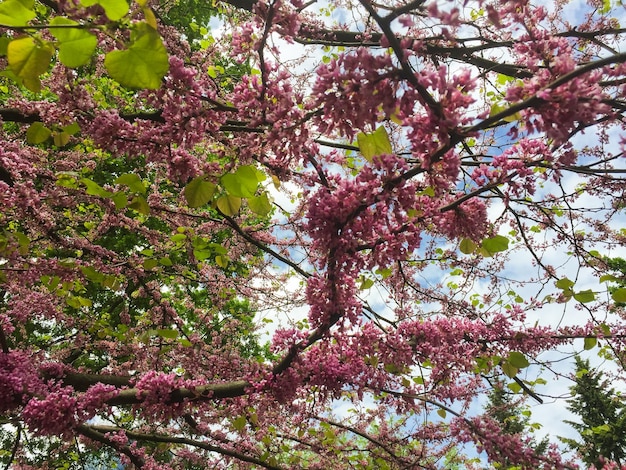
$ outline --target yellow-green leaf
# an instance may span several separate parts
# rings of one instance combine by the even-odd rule
[[[445,419],[447,415],[447,414],[446,410],[440,408],[440,409],[437,410],[437,413],[440,417]]]
[[[239,211],[242,202],[241,198],[235,196],[227,195],[219,197],[216,203],[218,208],[224,215],[229,216],[233,216]]]
[[[60,147],[66,146],[70,139],[70,135],[65,132],[57,132],[53,135],[53,139],[55,146]]]
[[[158,265],[158,260],[153,258],[148,258],[150,259],[146,259],[143,263],[143,268],[146,270],[150,270],[154,268]]]
[[[471,239],[465,238],[461,240],[459,248],[461,252],[465,254],[469,254],[473,253],[476,249],[477,245]]]
[[[33,8],[34,4],[34,0],[4,0],[0,5],[0,24],[11,26],[23,26],[27,25],[29,21],[35,18],[36,14]]]
[[[384,154],[392,154],[392,148],[388,134],[384,126],[381,126],[372,133],[359,133],[357,136],[357,144],[361,153],[366,160],[372,161],[373,157]]]
[[[597,342],[597,338],[595,337],[585,337],[584,340],[584,349],[586,350],[590,350],[594,348],[596,346]]]
[[[513,366],[519,369],[525,368],[531,365],[524,355],[519,352],[513,351],[509,353],[508,362]]]
[[[86,7],[92,6],[96,4],[101,5],[104,10],[106,15],[109,19],[113,21],[117,21],[124,17],[129,11],[129,6],[126,0],[81,0],[81,4]]]
[[[501,366],[504,373],[506,375],[511,378],[515,377],[519,371],[519,369],[517,368],[509,362],[505,361]]]
[[[75,68],[87,64],[90,60],[97,46],[97,39],[95,35],[86,30],[78,28],[50,28],[51,33],[58,41],[59,59],[66,67]],[[56,17],[49,23],[52,25],[78,25],[79,23],[69,19],[61,17]]]
[[[507,237],[500,235],[496,235],[496,236],[483,240],[481,244],[482,248],[491,254],[508,250],[508,245],[509,241]]]
[[[125,87],[136,89],[159,89],[161,81],[169,69],[169,60],[167,52],[157,31],[148,24],[144,22],[136,25],[133,31],[131,45],[125,50],[116,50],[108,53],[105,58],[104,65],[111,77]]]
[[[223,176],[220,181],[225,190],[231,195],[239,197],[252,197],[255,193],[258,186],[259,180],[256,169],[251,165],[246,165],[238,168],[235,173],[229,173]]]
[[[578,302],[585,303],[591,302],[595,299],[595,295],[593,291],[591,290],[583,290],[585,291],[581,291],[574,294],[574,299],[578,301]]]
[[[248,204],[251,211],[259,215],[264,216],[270,213],[272,209],[267,193],[265,192],[258,196],[253,196],[248,199]]]
[[[218,266],[224,269],[228,267],[229,261],[230,261],[228,257],[224,255],[219,255],[215,256],[215,261]]]
[[[27,143],[32,144],[39,144],[45,142],[51,135],[51,130],[46,127],[40,122],[34,122],[27,131],[26,136]]]
[[[146,200],[141,196],[137,195],[131,202],[128,207],[133,209],[140,213],[148,216],[150,212],[150,208]]]
[[[241,431],[245,428],[247,421],[245,417],[246,416],[240,416],[233,420],[233,426],[236,431]]]
[[[203,176],[194,179],[185,186],[184,191],[184,196],[189,206],[193,208],[200,207],[211,201],[215,192],[216,186],[212,183],[205,181]]]
[[[626,302],[626,287],[621,287],[623,288],[619,288],[612,292],[611,296],[614,301],[617,302]]]
[[[7,48],[7,56],[9,67],[16,76],[23,81],[24,85],[31,91],[37,92],[42,88],[38,77],[48,70],[54,49],[49,42],[45,41],[37,40],[31,37],[22,37],[11,41]]]

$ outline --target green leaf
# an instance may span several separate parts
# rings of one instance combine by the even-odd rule
[[[581,291],[574,294],[574,299],[578,301],[578,302],[585,303],[591,302],[596,299],[595,298],[595,293],[591,290],[584,290],[586,291]]]
[[[150,215],[150,208],[147,202],[144,197],[137,195],[131,202],[128,207],[135,210],[140,213],[146,215]]]
[[[597,338],[595,337],[585,337],[584,340],[584,350],[590,350],[594,348],[596,346],[597,342]]]
[[[514,393],[519,393],[522,389],[521,385],[517,382],[512,382],[507,384],[507,388],[511,390]]]
[[[185,186],[183,194],[189,206],[193,208],[201,207],[211,201],[215,192],[216,187],[214,184],[204,180],[204,175],[193,179]]]
[[[34,92],[40,91],[41,87],[39,76],[47,71],[55,49],[46,41],[36,40],[31,37],[23,37],[21,38],[12,40],[7,47],[7,56],[9,67],[16,76],[23,81],[25,87]]]
[[[27,131],[26,136],[27,143],[32,144],[39,144],[45,142],[51,135],[51,130],[43,125],[43,123],[39,122],[33,122]]]
[[[507,361],[506,361],[501,364],[502,371],[503,369],[504,374],[511,378],[515,377],[519,371],[519,369],[517,368],[509,362]]]
[[[23,26],[27,25],[29,21],[35,18],[36,14],[33,9],[34,5],[34,0],[4,0],[0,5],[0,24],[11,26]]]
[[[370,288],[374,285],[374,280],[370,278],[362,278],[361,285],[360,283],[359,289],[362,290],[366,290]]]
[[[76,122],[73,123],[63,127],[62,130],[69,135],[73,135],[77,134],[80,130],[80,125]]]
[[[599,282],[605,282],[609,281],[614,282],[619,281],[619,278],[613,275],[607,274],[605,274],[599,278]]]
[[[519,352],[513,351],[509,353],[508,362],[513,366],[519,369],[525,368],[531,365],[524,355]]]
[[[227,256],[223,255],[216,255],[215,260],[216,264],[223,269],[227,268],[230,260]]]
[[[169,69],[169,62],[167,52],[158,33],[146,23],[138,23],[133,30],[131,45],[125,50],[116,50],[108,53],[105,58],[104,65],[111,77],[125,87],[136,89],[159,89],[161,81]]]
[[[359,133],[357,136],[357,144],[361,153],[365,159],[371,162],[373,157],[385,154],[389,154],[393,153],[392,147],[389,138],[388,134],[384,126],[381,126],[372,133]]]
[[[238,417],[232,421],[233,426],[236,431],[241,431],[245,428],[247,421],[245,416],[240,416]]]
[[[178,331],[174,329],[165,328],[163,329],[157,329],[156,332],[158,336],[169,339],[175,339],[179,336],[179,332]]]
[[[170,258],[168,257],[163,257],[158,260],[160,265],[165,266],[172,266],[173,264]]]
[[[124,173],[114,180],[114,183],[122,185],[128,186],[131,191],[137,193],[145,194],[146,188],[143,182],[139,176],[135,174],[131,173]]]
[[[113,193],[104,189],[100,185],[93,181],[87,178],[83,178],[79,181],[86,186],[86,194],[107,198],[113,197]]]
[[[153,258],[148,258],[150,259],[146,259],[143,263],[143,268],[146,270],[151,270],[157,266],[158,264],[158,260]]]
[[[248,199],[248,204],[251,211],[261,216],[265,216],[271,212],[272,208],[271,204],[268,198],[267,193],[263,192],[260,196],[253,196]]]
[[[50,28],[50,32],[58,41],[59,60],[67,67],[74,68],[84,65],[90,62],[98,43],[97,37],[93,34],[86,30],[77,28]],[[60,17],[56,17],[49,23],[52,25],[78,25],[80,24],[67,18]]]
[[[55,132],[53,136],[53,141],[55,146],[60,147],[66,146],[70,139],[70,135],[65,132]]]
[[[508,248],[509,241],[507,237],[499,235],[483,240],[481,244],[482,248],[491,254],[499,252],[506,251]]]
[[[470,254],[474,252],[477,246],[471,239],[465,238],[461,240],[459,248],[462,253],[466,254]]]
[[[250,165],[238,167],[235,173],[229,173],[223,176],[220,181],[225,190],[232,196],[243,197],[248,198],[254,196],[259,182],[256,169]]]
[[[447,415],[447,414],[446,410],[440,408],[440,409],[437,410],[437,413],[440,417],[445,419]]]
[[[564,290],[569,289],[574,286],[575,283],[567,278],[563,278],[555,282],[555,286],[560,289]]]
[[[126,0],[81,0],[80,2],[83,6],[87,7],[92,6],[98,4],[102,6],[104,10],[106,15],[109,19],[113,21],[117,21],[124,17],[129,11],[129,6]]]
[[[118,191],[111,196],[111,198],[115,204],[116,210],[120,210],[125,208],[128,204],[128,199],[125,193],[120,191]]]
[[[616,302],[626,302],[626,287],[622,287],[617,289],[611,294],[612,299]]]
[[[239,210],[242,203],[241,198],[235,196],[227,195],[219,197],[216,203],[219,210],[225,215],[231,217],[235,215]]]

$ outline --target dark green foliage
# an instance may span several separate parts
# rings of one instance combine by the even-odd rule
[[[625,405],[622,398],[614,389],[609,387],[601,372],[591,370],[589,361],[576,357],[576,383],[572,388],[573,397],[568,402],[568,409],[580,417],[581,422],[567,421],[580,435],[580,440],[561,438],[568,446],[579,453],[584,463],[601,468],[605,460],[614,461],[620,465],[626,462],[626,420]]]

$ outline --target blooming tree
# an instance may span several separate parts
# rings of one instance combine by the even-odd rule
[[[570,5],[560,0],[549,6],[525,1],[372,1],[228,0],[209,8],[201,2],[181,3],[115,0],[3,0],[0,4],[1,101],[0,192],[0,404],[4,465],[20,468],[67,468],[108,461],[141,468],[471,468],[476,457],[526,468],[575,468],[554,444],[538,454],[531,438],[502,431],[500,423],[475,405],[490,393],[490,377],[507,377],[506,390],[541,401],[550,391],[553,352],[565,346],[601,352],[622,364],[626,326],[621,316],[626,290],[605,264],[624,245],[624,182],[626,58],[621,1]],[[211,16],[221,29],[213,34],[207,26]]]

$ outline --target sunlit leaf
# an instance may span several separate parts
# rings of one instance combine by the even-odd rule
[[[596,299],[595,298],[595,294],[593,291],[589,290],[584,290],[586,291],[582,291],[575,293],[574,294],[574,299],[582,303],[586,303],[591,302]]]
[[[501,364],[501,367],[505,375],[511,378],[515,377],[519,371],[519,369],[511,364],[510,362],[506,361]]]
[[[90,195],[108,198],[112,196],[113,193],[103,188],[97,183],[87,178],[83,178],[79,181],[86,186],[86,193]]]
[[[229,216],[234,216],[238,212],[240,208],[242,203],[241,198],[229,195],[225,195],[218,198],[216,203],[217,207],[224,215]]]
[[[98,4],[102,6],[104,10],[106,15],[109,19],[113,21],[117,21],[124,17],[129,11],[129,6],[126,0],[81,0],[80,2],[83,6],[87,7],[92,6]]]
[[[142,214],[147,215],[150,213],[150,208],[147,202],[144,197],[137,195],[131,202],[128,206],[129,208],[133,209]]]
[[[359,133],[357,136],[357,144],[361,153],[366,160],[372,161],[373,157],[384,154],[390,154],[393,152],[387,131],[384,126],[381,126],[372,133]]]
[[[39,76],[47,71],[55,49],[47,41],[37,40],[29,36],[12,40],[7,47],[7,57],[9,66],[12,72],[20,79],[29,90],[36,92],[40,91],[41,85],[39,80]]]
[[[519,383],[514,381],[514,382],[509,383],[507,384],[507,388],[511,390],[513,393],[517,393],[521,392],[522,388],[522,387]]]
[[[509,241],[507,237],[500,235],[496,235],[496,236],[483,240],[481,244],[481,247],[490,253],[495,253],[505,251],[509,248],[508,247]]]
[[[555,282],[555,286],[560,289],[569,289],[574,286],[575,283],[567,278],[563,278]]]
[[[104,65],[111,77],[124,86],[135,89],[159,89],[161,81],[169,69],[169,61],[167,52],[157,31],[146,23],[138,23],[135,27],[132,42],[128,49],[111,51],[105,57]]]
[[[123,185],[127,186],[132,191],[136,193],[142,193],[142,194],[146,192],[146,188],[143,182],[139,176],[133,173],[126,173],[121,175],[115,179],[114,183]]]
[[[62,147],[68,144],[70,139],[70,135],[65,132],[55,132],[53,135],[53,139],[54,145],[58,147]]]
[[[614,301],[617,302],[626,302],[626,287],[621,287],[612,292],[611,296]]]
[[[460,242],[459,248],[461,252],[465,254],[469,254],[473,253],[476,249],[477,246],[471,239],[465,238]]]
[[[253,196],[248,199],[248,204],[251,211],[259,215],[264,216],[270,213],[272,209],[272,207],[267,195],[265,192],[258,196]]]
[[[194,208],[203,206],[213,199],[216,187],[214,184],[204,180],[204,176],[195,178],[186,185],[184,189],[184,196],[189,206]]]
[[[27,143],[32,144],[39,144],[44,142],[49,139],[52,133],[50,129],[46,127],[40,122],[34,122],[27,131],[26,136]]]
[[[256,169],[253,166],[247,165],[238,168],[235,173],[229,173],[223,176],[220,181],[225,190],[232,196],[243,197],[247,198],[252,197],[255,193],[259,182]]]
[[[98,41],[96,36],[85,29],[73,28],[50,28],[50,32],[58,41],[59,60],[66,66],[72,68],[79,67],[86,64],[90,61],[97,46]],[[56,17],[49,23],[52,25],[78,25],[76,21],[61,17]]]
[[[11,26],[23,26],[27,25],[29,21],[35,18],[36,14],[33,8],[34,4],[34,0],[4,0],[0,5],[0,24]]]
[[[586,350],[590,350],[594,348],[596,346],[597,342],[597,338],[595,337],[585,337],[584,340],[584,349]]]
[[[513,351],[509,353],[508,362],[513,366],[519,369],[525,368],[531,365],[524,355],[519,352]]]
[[[157,335],[167,339],[175,339],[179,336],[179,332],[178,331],[174,329],[165,328],[163,329],[157,329],[156,331]]]

